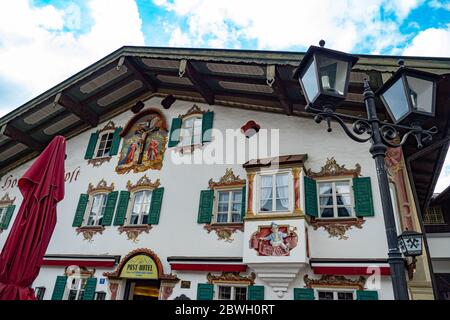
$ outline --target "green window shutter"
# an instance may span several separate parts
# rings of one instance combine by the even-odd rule
[[[197,287],[197,300],[213,300],[214,296],[214,285],[212,284],[207,284],[199,283]]]
[[[242,193],[241,210],[241,221],[244,221],[244,219],[246,212],[246,187],[245,185],[242,189]]]
[[[294,288],[294,300],[315,300],[314,291],[313,289],[309,288]]]
[[[357,300],[378,300],[378,292],[376,291],[371,291],[367,290],[363,291],[364,290],[357,290]]]
[[[92,159],[94,155],[95,149],[96,147],[99,134],[98,131],[96,132],[91,134],[88,145],[86,151],[85,155],[85,159]]]
[[[248,289],[248,300],[264,300],[264,286],[257,286],[253,285],[255,286],[249,286]]]
[[[212,190],[202,190],[200,196],[198,218],[197,222],[200,223],[211,223],[213,206],[214,195],[214,191]]]
[[[313,179],[306,176],[304,177],[305,207],[305,213],[310,216],[317,217],[318,215],[318,203],[317,190],[316,181]]]
[[[112,223],[115,208],[119,192],[117,191],[113,191],[115,192],[111,192],[108,194],[105,208],[102,220],[102,225],[105,226],[110,226]]]
[[[121,128],[116,128],[114,132],[111,147],[109,153],[110,156],[117,155],[118,153],[121,140],[121,138],[120,133],[121,133],[123,129]]]
[[[172,121],[169,140],[168,147],[174,147],[180,142],[180,138],[182,123],[182,119],[180,118],[173,118]]]
[[[121,191],[119,197],[116,213],[114,221],[114,226],[120,226],[124,225],[124,223],[127,211],[129,201],[130,197],[130,192],[126,191]]]
[[[203,115],[202,122],[202,142],[210,142],[212,138],[212,132],[213,124],[214,112],[210,111],[211,112],[207,112]]]
[[[92,277],[92,278],[87,279],[85,287],[85,290],[83,295],[82,300],[94,300],[95,293],[97,281],[97,278]]]
[[[359,217],[363,217],[374,216],[373,199],[372,194],[371,181],[370,177],[364,177],[360,178],[353,178],[353,187],[355,203],[355,214]]]
[[[163,197],[164,192],[164,188],[163,187],[161,188],[153,189],[152,196],[149,212],[149,215],[148,224],[158,224],[160,215]]]
[[[75,214],[73,222],[72,227],[79,227],[82,225],[88,202],[89,196],[86,194],[80,194],[79,200]]]
[[[52,295],[51,300],[61,300],[63,299],[66,286],[67,282],[67,276],[57,276],[57,277],[53,291]]]
[[[11,205],[7,208],[6,213],[3,222],[0,226],[0,229],[4,230],[8,229],[10,223],[16,206],[15,205]]]

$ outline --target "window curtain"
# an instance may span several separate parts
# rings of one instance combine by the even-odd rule
[[[272,200],[272,176],[261,176],[261,208],[265,208],[268,203],[268,202]],[[269,209],[272,210],[272,208]]]
[[[282,175],[277,175],[276,178],[276,187],[277,197],[279,200],[283,208],[287,209],[288,207],[289,198],[288,191],[288,177],[287,173]]]

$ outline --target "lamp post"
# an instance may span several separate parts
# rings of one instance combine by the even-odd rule
[[[396,300],[409,300],[403,258],[399,249],[394,214],[385,164],[386,151],[388,147],[398,147],[404,144],[411,136],[415,138],[418,148],[422,148],[424,142],[432,141],[432,135],[437,134],[437,128],[423,129],[422,125],[434,117],[437,75],[403,67],[403,63],[390,80],[386,82],[378,92],[384,105],[385,105],[395,124],[380,121],[376,113],[375,100],[375,95],[370,87],[367,79],[364,80],[364,101],[367,113],[367,119],[338,113],[335,112],[337,105],[346,99],[351,69],[358,59],[356,56],[337,51],[324,48],[325,42],[321,39],[319,47],[311,45],[294,75],[300,83],[307,102],[306,111],[316,114],[314,120],[320,124],[324,119],[327,123],[327,131],[332,132],[331,121],[336,121],[350,138],[361,143],[371,141],[370,152],[375,162],[385,224],[388,247],[388,257],[393,285],[394,296]],[[347,127],[345,120],[353,123],[352,128]],[[402,135],[400,143],[394,142]]]

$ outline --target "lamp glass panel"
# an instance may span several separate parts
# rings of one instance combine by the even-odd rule
[[[433,93],[433,82],[431,81],[418,78],[410,76],[406,76],[409,87],[409,90],[412,103],[413,109],[423,112],[432,113]]]
[[[386,91],[382,95],[387,104],[387,108],[391,111],[395,119],[394,120],[398,121],[401,117],[408,113],[409,109],[404,89],[402,78],[400,78]]]
[[[343,96],[347,79],[348,66],[348,62],[335,59],[325,56],[318,56],[318,63],[319,69],[320,79],[324,93],[330,93],[337,94]]]
[[[302,77],[301,76],[301,81],[303,84],[304,90],[306,91],[305,93],[309,102],[313,103],[314,98],[316,97],[319,92],[319,91],[315,70],[315,66],[314,57],[309,64],[306,71]]]

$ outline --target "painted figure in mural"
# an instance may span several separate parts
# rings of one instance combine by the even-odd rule
[[[129,164],[133,162],[135,157],[136,152],[138,148],[138,144],[140,144],[136,141],[137,142],[131,142],[131,143],[128,148],[126,155],[119,161],[119,165]]]
[[[159,144],[157,140],[156,139],[152,139],[149,144],[148,151],[147,150],[147,155],[148,159],[152,161],[156,159],[158,155],[158,148]]]
[[[267,236],[260,239],[263,240],[268,240],[272,247],[280,247],[287,251],[289,250],[288,244],[284,244],[284,240],[288,235],[289,234],[279,231],[279,227],[276,223],[272,222],[271,227],[271,233]]]

